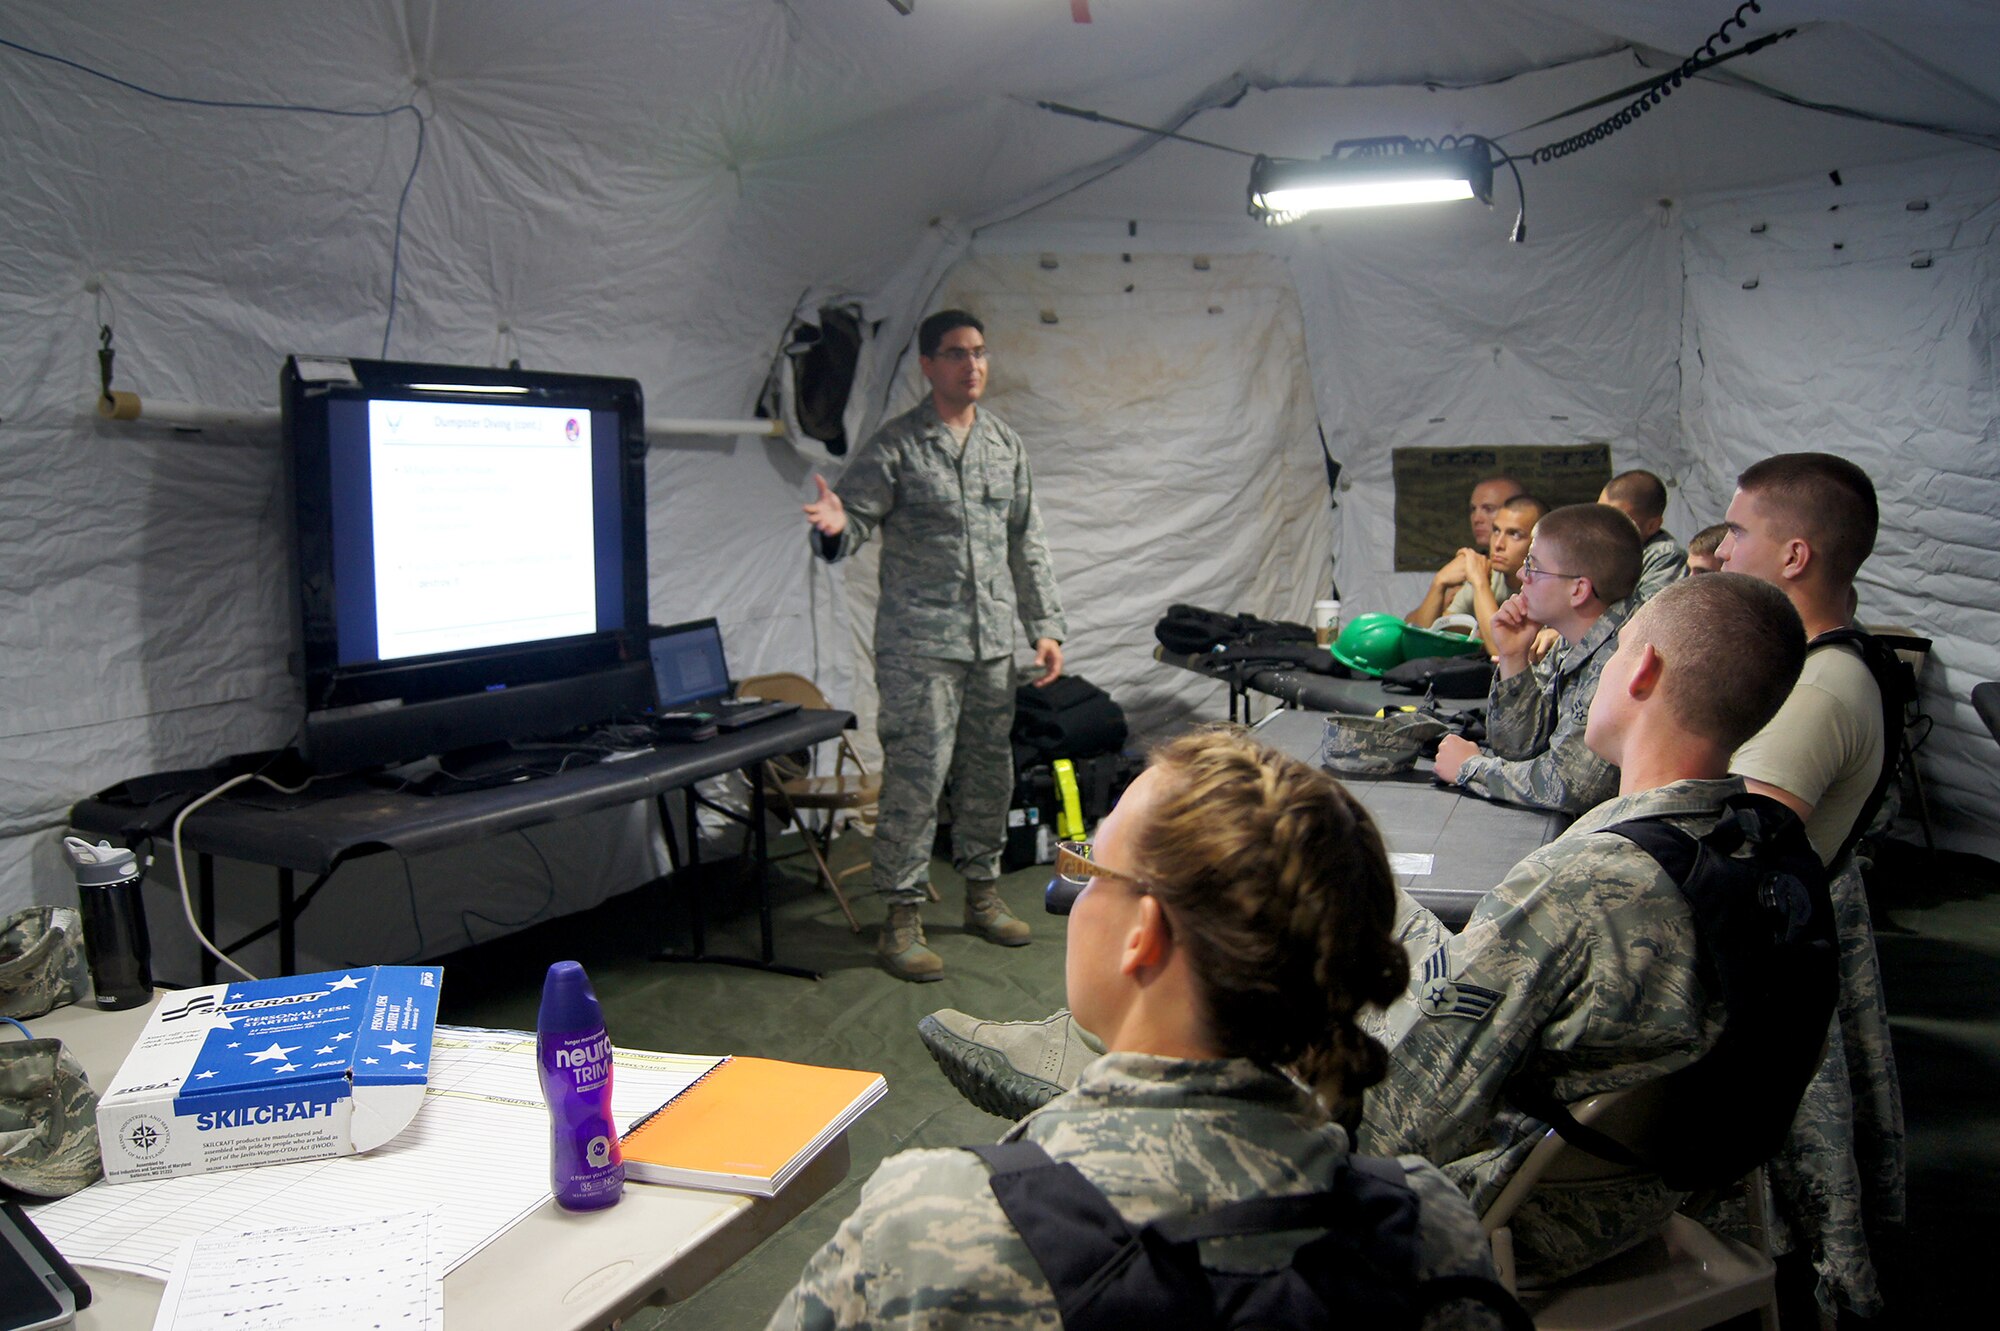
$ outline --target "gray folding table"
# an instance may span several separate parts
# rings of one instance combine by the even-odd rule
[[[1369,810],[1392,853],[1431,856],[1430,873],[1398,875],[1398,884],[1452,928],[1464,924],[1478,898],[1499,882],[1519,859],[1560,834],[1570,822],[1566,815],[1494,802],[1428,780],[1428,763],[1420,763],[1416,775],[1382,779],[1342,776],[1342,781]],[[1308,763],[1317,764],[1327,713],[1283,708],[1270,713],[1253,729],[1270,746]]]

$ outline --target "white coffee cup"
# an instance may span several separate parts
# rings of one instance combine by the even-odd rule
[[[1341,601],[1332,599],[1314,601],[1311,612],[1311,622],[1318,645],[1327,646],[1337,638],[1341,622]]]

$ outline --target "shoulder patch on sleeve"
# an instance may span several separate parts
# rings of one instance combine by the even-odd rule
[[[1479,1022],[1490,1015],[1504,995],[1500,992],[1450,978],[1447,950],[1442,944],[1425,959],[1417,986],[1417,1005],[1425,1016],[1435,1019],[1455,1018]]]

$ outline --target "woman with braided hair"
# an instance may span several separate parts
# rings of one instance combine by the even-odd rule
[[[1083,1325],[1076,1258],[1077,1178],[1093,1206],[1108,1203],[1113,1230],[1219,1222],[1234,1203],[1332,1193],[1342,1204],[1304,1223],[1186,1244],[1204,1296],[1259,1299],[1318,1267],[1307,1256],[1334,1245],[1366,1253],[1369,1288],[1313,1283],[1341,1303],[1380,1295],[1403,1312],[1368,1325],[1498,1328],[1502,1315],[1464,1289],[1491,1281],[1487,1242],[1461,1193],[1421,1158],[1356,1163],[1341,1118],[1356,1113],[1363,1090],[1385,1075],[1385,1054],[1355,1020],[1403,992],[1408,961],[1391,936],[1396,897],[1379,834],[1365,811],[1333,778],[1234,731],[1213,728],[1162,746],[1086,847],[1066,847],[1059,870],[1084,884],[1070,911],[1065,980],[1076,1023],[1093,1031],[1105,1049],[1069,1090],[1016,1124],[996,1149],[908,1151],[886,1160],[864,1189],[859,1207],[814,1258],[772,1318],[771,1327],[1007,1327]],[[1089,1310],[1097,1325],[1136,1325],[1159,1283],[1151,1241],[1103,1267],[1125,1278],[1090,1282],[1102,1300]],[[1166,1305],[1173,1327],[1206,1324],[1181,1284]],[[1453,1293],[1426,1298],[1419,1287],[1445,1276]]]

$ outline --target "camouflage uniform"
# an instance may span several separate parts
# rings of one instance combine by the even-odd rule
[[[1826,1314],[1843,1307],[1863,1316],[1877,1316],[1883,1304],[1871,1253],[1870,1238],[1905,1223],[1905,1126],[1887,1008],[1859,859],[1853,854],[1833,863],[1830,887],[1841,952],[1839,1001],[1822,1066],[1806,1091],[1786,1144],[1769,1166],[1779,1249],[1806,1251],[1819,1277],[1818,1298]],[[1847,709],[1860,706],[1872,722],[1881,701],[1871,682],[1865,698],[1843,703],[1836,694],[1814,689],[1818,697],[1790,718],[1835,780],[1857,770],[1872,777],[1894,753],[1872,754],[1867,738],[1869,727]],[[1816,804],[1806,829],[1823,856],[1837,852],[1851,828],[1832,820],[1840,802],[1826,799],[1830,784],[1798,792]],[[1785,783],[1785,770],[1769,771],[1755,755],[1745,765],[1753,776]]]
[[[1643,603],[1663,588],[1687,574],[1687,551],[1684,545],[1663,528],[1644,541],[1641,551],[1641,567],[1638,581],[1631,598],[1635,605]]]
[[[1327,1122],[1294,1082],[1244,1060],[1187,1061],[1115,1052],[1086,1067],[1075,1089],[1016,1124],[1005,1137],[1035,1140],[1056,1160],[1076,1165],[1135,1227],[1164,1216],[1198,1213],[1246,1197],[1310,1192],[1326,1187],[1349,1150],[1345,1131]],[[1048,1283],[991,1192],[986,1167],[969,1151],[915,1149],[887,1159],[865,1186],[859,1206],[810,1262],[769,1323],[770,1328],[1054,1328],[1063,1324]],[[1493,1278],[1487,1244],[1463,1198],[1427,1161],[1405,1157],[1405,1178],[1421,1202],[1418,1236],[1423,1276],[1470,1274]],[[1212,1244],[1204,1258],[1246,1272],[1287,1265],[1302,1236],[1271,1235]],[[1455,1302],[1435,1311],[1422,1323],[1427,1331],[1498,1327],[1498,1318],[1485,1308]]]
[[[1598,830],[1628,819],[1667,814],[1671,824],[1699,838],[1713,827],[1724,800],[1743,789],[1740,779],[1685,781],[1611,800],[1586,813],[1563,836],[1525,857],[1477,906],[1457,936],[1405,894],[1399,902],[1400,935],[1412,958],[1412,988],[1377,1021],[1375,1032],[1391,1050],[1388,1079],[1367,1092],[1358,1149],[1376,1155],[1413,1151],[1435,1159],[1483,1213],[1546,1130],[1544,1125],[1503,1103],[1504,1083],[1525,1068],[1565,1103],[1652,1080],[1698,1059],[1721,1033],[1723,1005],[1706,994],[1696,972],[1696,938],[1691,914],[1677,883],[1629,839]],[[1658,1226],[1683,1198],[1655,1181],[1628,1180],[1579,1186],[1540,1187],[1512,1223],[1523,1276],[1558,1278],[1613,1254]]]
[[[1580,815],[1617,793],[1618,771],[1587,748],[1584,739],[1589,710],[1603,666],[1615,652],[1617,631],[1637,606],[1629,597],[1608,607],[1579,642],[1566,645],[1537,667],[1494,682],[1489,696],[1487,748],[1461,765],[1458,784],[1492,799]]]
[[[884,542],[875,641],[884,768],[874,849],[874,883],[892,905],[921,903],[935,834],[938,795],[951,778],[954,863],[970,880],[997,878],[1012,784],[1009,732],[1012,726],[1014,623],[1017,613],[1030,641],[1065,638],[1067,632],[1034,497],[1027,456],[1018,435],[990,412],[979,408],[962,451],[928,400],[886,424],[860,450],[836,487],[848,520],[839,538],[815,537],[828,560],[849,555],[881,528]]]
[[[1817,1297],[1828,1314],[1843,1306],[1863,1316],[1876,1316],[1883,1306],[1870,1249],[1870,1233],[1905,1224],[1905,1127],[1887,1010],[1860,866],[1850,856],[1830,884],[1841,951],[1839,999],[1824,1060],[1808,1087],[1783,1149],[1768,1167],[1781,1250],[1805,1249],[1820,1278]]]

